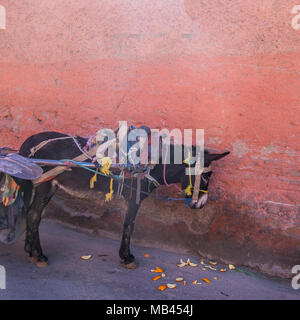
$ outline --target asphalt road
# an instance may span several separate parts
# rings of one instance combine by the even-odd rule
[[[203,266],[178,268],[177,264],[181,257],[185,262],[189,257],[192,262],[199,263],[199,257],[183,254],[178,254],[157,249],[133,246],[132,250],[140,264],[136,270],[127,270],[120,265],[118,255],[119,242],[73,231],[56,224],[48,222],[43,222],[41,228],[41,239],[44,250],[50,261],[49,266],[45,268],[38,268],[28,261],[23,250],[23,240],[18,241],[15,245],[11,246],[0,245],[0,264],[6,268],[6,290],[0,290],[0,299],[145,299],[189,299],[193,300],[204,299],[300,299],[300,290],[293,290],[289,281],[269,278],[242,268],[229,271],[227,266],[216,264],[217,271],[211,270],[202,271]],[[182,283],[178,283],[176,288],[160,291],[156,288],[163,283],[175,283],[175,277],[183,277],[187,283],[185,287]],[[166,277],[153,282],[155,274],[149,271],[157,266],[163,268]],[[92,259],[85,261],[81,260],[81,255],[93,255]],[[203,282],[202,278],[210,279],[210,283]],[[220,268],[226,268],[227,272],[219,272]],[[202,284],[192,284],[193,280],[197,280]],[[147,252],[151,256],[148,258],[143,257]]]

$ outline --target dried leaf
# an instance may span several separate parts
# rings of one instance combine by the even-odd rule
[[[162,273],[161,276],[162,277],[164,278],[166,276],[165,273]]]
[[[161,276],[157,276],[153,278],[153,281],[155,281],[161,278]]]
[[[165,285],[160,285],[158,288],[158,290],[163,291],[168,287]]]
[[[177,279],[176,277],[176,282],[182,282],[184,279],[182,277],[178,277]]]
[[[204,265],[205,264],[203,260],[203,258],[200,263],[202,264],[200,265]]]
[[[177,288],[175,287],[178,285],[174,284],[169,284],[168,282],[167,287],[171,289]]]
[[[195,280],[191,283],[193,284],[197,284],[197,280]]]
[[[186,281],[184,281],[183,285],[186,286]]]
[[[219,279],[217,277],[213,277],[214,281],[215,280]]]
[[[218,263],[216,262],[210,261],[209,263],[212,265],[216,265]]]
[[[226,269],[220,269],[220,272],[226,272]]]
[[[87,255],[85,256],[81,256],[81,259],[84,260],[88,260],[92,258],[92,255]]]
[[[210,280],[206,278],[203,278],[201,279],[207,283],[210,283]]]
[[[234,270],[235,268],[235,266],[231,264],[228,265],[228,266],[230,270]]]
[[[206,271],[206,268],[202,268],[203,271]]]

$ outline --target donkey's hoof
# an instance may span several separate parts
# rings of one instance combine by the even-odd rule
[[[133,261],[129,263],[125,263],[124,260],[122,263],[121,261],[122,266],[127,269],[135,269],[137,268],[137,264],[136,261]]]
[[[48,265],[48,263],[49,262],[40,260],[36,257],[31,256],[33,257],[28,257],[28,261],[34,263],[37,267],[41,268],[49,266]]]
[[[44,261],[38,261],[34,264],[39,268],[43,268],[48,266],[48,262]]]

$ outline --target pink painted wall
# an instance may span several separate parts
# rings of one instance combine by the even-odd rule
[[[216,164],[211,189],[212,198],[218,200],[226,199],[247,207],[247,214],[266,230],[279,230],[289,243],[281,249],[299,250],[300,236],[299,144],[300,68],[300,32],[297,28],[296,14],[290,12],[297,3],[293,0],[209,0],[109,0],[70,0],[18,1],[0,0],[0,4],[6,8],[6,30],[0,30],[0,127],[1,145],[18,147],[25,138],[34,133],[46,130],[55,130],[87,136],[93,133],[101,126],[117,127],[117,120],[126,120],[132,124],[174,128],[205,128],[207,146],[232,150],[231,156]]]

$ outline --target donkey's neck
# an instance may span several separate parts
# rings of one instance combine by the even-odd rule
[[[181,177],[182,165],[168,164],[165,167],[165,176],[164,173],[164,165],[162,164],[157,164],[153,170],[151,170],[150,175],[154,178],[162,185],[169,184],[178,183],[181,181]]]

